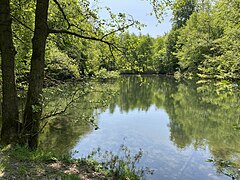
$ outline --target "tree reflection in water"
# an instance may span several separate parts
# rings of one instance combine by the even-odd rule
[[[83,120],[91,117],[96,121],[98,113],[105,111],[108,107],[110,113],[114,113],[117,107],[123,112],[128,112],[134,110],[147,111],[153,105],[159,109],[164,109],[169,116],[170,140],[174,143],[177,148],[182,149],[192,146],[196,149],[201,148],[208,148],[210,151],[214,160],[219,160],[234,161],[237,167],[240,168],[240,130],[235,130],[234,125],[240,125],[240,93],[237,87],[216,82],[200,83],[195,80],[186,80],[178,81],[170,77],[146,76],[127,76],[114,81],[108,82],[96,82],[90,86],[86,86],[84,91],[89,92],[88,88],[92,89],[91,91],[75,102],[74,106],[69,109],[68,116],[63,116],[57,117],[58,121],[54,121],[50,122],[40,140],[45,148],[54,148],[61,152],[65,152],[72,148],[80,137],[92,130]],[[65,86],[62,91],[54,94],[54,96],[46,94],[46,96],[51,97],[52,107],[62,102],[63,97],[68,98],[77,86]],[[217,163],[215,163],[220,172],[222,167]],[[113,99],[113,92],[118,92]]]

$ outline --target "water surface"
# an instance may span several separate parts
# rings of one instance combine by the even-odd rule
[[[204,85],[197,84],[194,80],[188,81],[178,82],[172,78],[153,76],[140,77],[138,76],[132,76],[128,77],[124,77],[117,81],[110,83],[118,93],[112,99],[110,98],[105,108],[93,108],[91,112],[97,122],[99,129],[94,131],[89,128],[79,137],[75,136],[72,145],[66,145],[66,149],[79,153],[74,153],[74,158],[87,156],[93,150],[99,147],[103,152],[107,150],[117,154],[122,144],[128,147],[133,154],[138,152],[141,147],[144,154],[140,162],[139,166],[149,167],[154,170],[154,175],[146,175],[147,179],[230,179],[220,172],[225,170],[217,165],[205,161],[210,158],[216,159],[233,160],[238,164],[240,161],[240,130],[235,130],[233,127],[240,123],[240,108],[239,94],[238,90],[221,87],[216,86],[212,83]],[[88,107],[87,100],[83,106]],[[91,103],[92,94],[88,99]]]

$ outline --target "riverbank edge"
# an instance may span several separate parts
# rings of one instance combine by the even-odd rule
[[[24,147],[17,146],[13,147],[9,145],[10,146],[0,147],[0,179],[17,179],[21,180],[28,179],[73,179],[115,179],[114,174],[110,172],[110,170],[105,169],[98,163],[90,159],[79,159],[73,160],[69,154],[61,155],[55,155],[51,152],[44,152],[40,150],[32,151]]]

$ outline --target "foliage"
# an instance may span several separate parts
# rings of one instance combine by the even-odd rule
[[[179,36],[179,31],[177,30],[172,30],[167,34],[165,43],[166,49],[166,61],[164,62],[165,72],[170,73],[172,73],[178,70],[178,58],[175,53],[176,53],[177,49],[177,44]]]
[[[213,32],[218,31],[212,24],[213,22],[210,15],[206,12],[202,11],[198,12],[196,12],[192,14],[192,15],[187,23],[186,27],[183,28],[180,35],[178,43],[179,49],[177,53],[176,54],[179,60],[179,64],[182,71],[186,71],[195,73],[198,72],[198,68],[200,64],[202,64],[205,59],[206,55],[208,55],[212,54],[211,48],[212,48],[213,41],[215,38]]]
[[[217,166],[217,170],[223,174],[233,179],[234,180],[239,178],[240,174],[239,170],[234,162],[223,160],[222,159],[218,160],[212,159],[208,159],[207,162],[211,162],[212,163],[216,166]]]
[[[179,60],[181,71],[185,71],[194,73],[198,73],[200,77],[205,78],[228,79],[238,79],[239,77],[239,41],[239,33],[240,31],[238,26],[239,12],[239,3],[235,1],[229,0],[228,2],[220,0],[214,4],[207,0],[204,4],[201,4],[201,8],[197,11],[192,14],[190,18],[187,22],[185,26],[181,29],[179,38],[178,43],[178,50],[176,54]]]
[[[45,89],[43,95],[44,99],[43,112],[41,127],[44,127],[43,131],[40,135],[39,140],[39,149],[50,150],[55,149],[55,154],[62,154],[72,148],[77,141],[79,137],[93,130],[98,129],[97,121],[98,111],[102,111],[106,110],[111,99],[115,97],[119,90],[119,86],[114,79],[103,81],[98,82],[94,80],[84,82],[72,83],[68,83],[57,86],[59,88],[53,87]],[[66,137],[64,138],[58,134],[60,133]]]
[[[134,34],[124,33],[124,34],[120,36],[120,41],[124,48],[121,57],[121,59],[119,59],[118,67],[119,67],[121,72],[124,73],[152,73],[158,71],[158,67],[156,67],[155,62],[153,58],[153,51],[154,39],[148,35],[141,35],[137,36]]]
[[[63,36],[59,34],[51,35],[48,41],[46,70],[48,76],[58,79],[63,79],[95,74],[103,67],[108,70],[115,70],[134,73],[143,72],[175,73],[180,65],[181,72],[199,73],[200,77],[205,77],[229,79],[235,79],[239,78],[239,52],[238,45],[239,30],[238,23],[239,15],[238,2],[230,0],[227,1],[219,0],[215,4],[210,1],[200,2],[193,0],[178,0],[176,1],[168,1],[160,2],[150,1],[155,12],[160,17],[163,9],[169,5],[173,12],[173,19],[172,17],[173,29],[166,35],[154,39],[144,35],[137,36],[133,34],[131,35],[123,29],[124,33],[114,34],[106,38],[125,48],[120,52],[113,51],[111,54],[107,45],[91,42],[67,35]],[[54,3],[50,3],[49,22],[50,28],[54,28],[61,29],[70,25],[75,25],[69,27],[74,31],[79,31],[78,27],[90,34],[97,32],[99,36],[105,33],[111,32],[115,28],[126,25],[126,21],[131,18],[122,13],[117,15],[113,14],[109,8],[106,9],[112,19],[108,21],[103,19],[99,19],[98,12],[101,8],[89,9],[90,2],[86,1],[80,2],[60,0],[60,5],[64,6],[65,17]],[[18,82],[21,83],[27,80],[29,69],[29,64],[31,52],[31,38],[34,25],[34,13],[35,5],[33,1],[29,3],[22,3],[13,1],[11,4],[12,8],[14,40],[17,51],[17,66]]]
[[[240,69],[239,70],[240,64],[239,60],[240,56],[239,51],[240,43],[239,45],[240,40],[239,17],[240,19],[239,13],[240,15],[239,6],[239,2],[235,1],[227,0],[229,1],[220,1],[216,3],[215,11],[213,12],[214,22],[220,26],[217,30],[221,32],[221,36],[214,40],[213,43],[212,51],[214,51],[214,54],[206,57],[206,59],[203,64],[199,69],[201,70],[201,74],[203,74],[203,77],[208,77],[222,79],[239,79]]]
[[[108,21],[100,19],[98,15],[98,8],[90,8],[91,4],[88,0],[82,1],[70,0],[72,1],[59,0],[50,1],[46,0],[43,2],[38,0],[36,3],[30,2],[30,6],[26,6],[18,1],[16,5],[10,1],[2,2],[1,7],[7,11],[1,10],[1,21],[0,25],[1,33],[1,56],[3,61],[2,65],[3,73],[3,87],[4,91],[3,102],[3,122],[1,134],[2,140],[6,139],[6,143],[11,142],[12,137],[18,141],[21,139],[21,143],[27,143],[31,148],[36,148],[39,131],[39,126],[42,114],[42,93],[44,77],[45,58],[46,46],[48,37],[53,41],[65,34],[80,38],[80,39],[100,42],[108,45],[113,56],[113,49],[119,49],[115,43],[115,38],[111,38],[118,32],[123,32],[128,28],[132,26],[139,27],[140,23],[124,13],[120,13],[117,15],[113,14],[109,8],[107,9],[111,18]],[[15,48],[12,39],[12,35],[17,32],[16,38],[22,42],[28,44],[32,41],[32,47],[26,49],[32,52],[30,65],[23,61],[24,64],[30,71],[29,75],[27,70],[19,72],[24,78],[19,80],[29,80],[27,99],[23,119],[19,119],[17,106],[17,96],[15,82]],[[76,65],[74,68],[74,63],[66,64],[69,54],[61,54],[54,42],[51,47],[55,47],[52,55],[50,61],[48,69],[51,74],[56,74],[57,79],[68,79],[75,76],[71,74],[77,74],[76,69]],[[86,56],[83,52],[77,59],[78,73],[84,76],[86,72],[90,74],[86,61]],[[12,18],[25,29],[30,30],[33,34],[33,38],[30,36],[24,36],[29,39],[21,41],[22,33],[12,28]],[[6,131],[12,127],[15,132],[10,134],[12,136],[6,136]],[[24,51],[22,57],[27,57],[26,50],[22,45],[18,50]],[[51,61],[61,63],[60,67],[51,66]],[[18,126],[18,122],[21,122],[21,133],[17,130]],[[9,10],[12,5],[14,14]],[[62,68],[63,65],[69,65],[66,69]],[[26,22],[24,22],[24,16],[28,16]],[[11,56],[11,60],[6,59]],[[25,30],[23,34],[27,34]],[[75,51],[73,55],[77,55]],[[20,67],[21,71],[24,68]],[[6,52],[4,50],[9,48]]]
[[[52,78],[59,80],[63,80],[75,78],[79,77],[79,74],[75,61],[70,57],[66,54],[62,52],[51,42],[49,42],[48,45],[46,52],[46,67],[45,69],[47,78],[49,76]]]
[[[141,159],[144,152],[140,149],[136,154],[132,155],[129,149],[125,145],[121,145],[120,150],[119,148],[119,153],[115,155],[110,151],[106,151],[102,153],[100,148],[99,148],[91,153],[85,160],[89,161],[89,159],[95,159],[100,162],[102,170],[103,169],[107,169],[114,177],[115,178],[123,180],[126,179],[143,179],[145,174],[148,173],[153,174],[153,171],[148,168],[141,168],[137,167],[137,165]]]
[[[172,24],[173,28],[170,32],[161,37],[153,38],[148,35],[138,35],[132,34],[120,28],[120,33],[111,33],[121,27],[128,27],[127,22],[132,22],[132,18],[123,13],[113,14],[109,8],[105,8],[109,14],[110,20],[99,19],[98,13],[101,7],[90,9],[90,2],[86,1],[77,2],[61,0],[59,4],[64,7],[64,15],[55,3],[51,2],[49,10],[49,27],[57,29],[69,28],[75,32],[87,32],[89,36],[94,35],[100,36],[110,33],[110,35],[103,38],[117,45],[121,51],[110,49],[107,44],[100,43],[77,38],[70,35],[53,34],[49,35],[46,58],[46,75],[52,78],[62,80],[89,75],[99,74],[98,71],[104,68],[108,71],[118,71],[122,73],[165,73],[172,74],[177,71],[197,74],[203,78],[239,79],[239,39],[239,29],[238,25],[239,13],[238,2],[230,0],[227,1],[219,0],[215,3],[208,1],[201,2],[193,0],[160,1],[150,1],[157,16],[161,17],[162,10],[168,6],[173,12]],[[23,86],[23,81],[27,81],[29,71],[31,50],[31,38],[33,34],[35,5],[33,1],[29,3],[22,3],[13,1],[11,4],[12,8],[14,40],[17,51],[17,74],[19,86]],[[136,27],[140,28],[142,26],[139,22],[135,21]]]
[[[167,72],[167,68],[166,65],[167,67],[166,53],[166,49],[165,42],[166,36],[161,36],[156,38],[153,46],[154,50],[153,48],[153,65],[155,70],[156,68],[156,72],[162,73],[166,73]]]
[[[101,80],[110,79],[119,78],[120,77],[118,72],[114,71],[108,71],[104,68],[103,67],[100,71],[95,74],[98,79],[103,79]]]
[[[10,2],[10,3],[12,11],[12,19],[13,17],[12,25],[14,41],[15,47],[17,52],[16,57],[16,67],[17,81],[20,82],[26,82],[30,69],[30,60],[32,51],[31,46],[31,39],[33,35],[34,19],[35,4],[34,1],[25,1],[25,0],[20,2],[16,0],[14,0]]]
[[[171,8],[173,12],[173,16],[172,20],[173,24],[173,30],[179,29],[180,28],[184,26],[185,26],[186,22],[194,11],[195,11],[197,2],[196,0],[176,0],[173,4]]]

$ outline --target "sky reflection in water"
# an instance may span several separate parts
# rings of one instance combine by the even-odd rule
[[[216,170],[211,163],[205,161],[213,156],[209,149],[208,142],[211,142],[211,150],[216,153],[220,151],[221,144],[213,145],[213,140],[219,136],[212,125],[211,121],[218,126],[217,129],[221,128],[221,122],[215,122],[215,119],[212,119],[212,114],[217,113],[215,105],[207,106],[205,104],[207,100],[203,102],[197,93],[196,88],[191,85],[180,85],[173,87],[167,91],[160,89],[162,88],[147,79],[134,81],[130,78],[122,82],[120,93],[119,97],[115,99],[107,110],[98,116],[99,125],[100,129],[92,132],[81,138],[72,151],[79,151],[73,156],[76,158],[87,156],[93,149],[100,147],[103,153],[106,150],[111,151],[117,154],[122,143],[129,148],[132,154],[138,152],[140,148],[143,149],[144,155],[140,162],[140,166],[149,167],[155,170],[153,175],[148,175],[146,179],[230,179],[227,177],[216,173]],[[211,135],[203,133],[200,136],[198,131],[205,128],[212,130]],[[188,100],[194,104],[185,103],[189,105],[185,110],[180,108],[180,104]],[[155,97],[155,104],[152,100],[152,93],[163,93],[162,97]],[[185,123],[185,119],[187,124],[191,118],[192,123],[190,128],[180,122],[182,119]],[[208,112],[207,123],[201,121],[205,112]],[[191,128],[191,126],[199,126],[202,122],[202,127]],[[155,86],[153,91],[149,90],[150,86]],[[148,104],[148,107],[142,106],[142,104]],[[181,95],[185,96],[179,101]],[[162,80],[157,78],[157,83]],[[185,114],[189,114],[188,118],[185,117]],[[173,84],[167,84],[169,88]],[[164,80],[161,84],[167,83]],[[130,84],[133,82],[137,84],[134,85]],[[171,112],[170,117],[167,112]],[[170,97],[173,99],[165,100]],[[190,98],[186,96],[195,96]],[[140,103],[138,101],[146,101]],[[177,112],[181,112],[179,116]],[[224,132],[227,134],[232,132]],[[193,119],[197,117],[200,119]],[[206,109],[202,109],[204,106]],[[191,136],[190,140],[188,136]],[[150,82],[144,83],[146,81]]]

